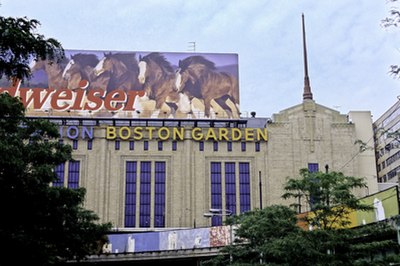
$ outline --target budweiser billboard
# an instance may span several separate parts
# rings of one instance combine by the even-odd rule
[[[32,61],[31,68],[33,75],[31,79],[12,87],[6,80],[0,80],[0,92],[7,92],[14,96],[20,96],[26,108],[28,116],[66,116],[115,117],[172,118],[239,118],[238,54],[192,53],[131,52],[66,50],[66,56],[61,62],[50,64],[45,61]]]

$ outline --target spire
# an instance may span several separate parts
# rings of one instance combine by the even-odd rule
[[[305,73],[304,80],[304,85],[303,100],[309,99],[312,100],[313,98],[313,96],[311,90],[309,78],[308,73],[307,51],[306,46],[306,36],[305,31],[304,14],[302,14],[302,23],[303,43],[303,47],[304,65],[304,69]]]

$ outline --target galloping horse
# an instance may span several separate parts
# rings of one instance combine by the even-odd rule
[[[214,63],[206,59],[202,56],[191,56],[179,61],[179,68],[176,73],[176,87],[178,91],[186,94],[191,98],[195,97],[203,100],[205,116],[210,118],[211,101],[213,100],[219,104],[230,117],[239,117],[239,99],[238,80],[233,76],[224,72],[217,72]],[[230,107],[227,103],[229,99],[233,103],[233,107]]]
[[[94,69],[94,74],[97,78],[102,75],[106,75],[110,78],[107,86],[107,90],[111,90],[120,89],[125,91],[134,90],[142,90],[141,86],[138,81],[137,78],[139,71],[138,63],[135,57],[135,53],[105,53],[104,56],[98,63]]]
[[[169,106],[173,116],[178,108],[177,102],[178,103],[181,97],[175,88],[175,71],[171,65],[161,53],[153,52],[143,57],[139,56],[139,69],[138,80],[143,86],[146,94],[151,100],[155,100],[155,114],[160,111],[161,108],[164,103]]]
[[[31,71],[34,75],[36,71],[43,70],[46,72],[48,81],[48,86],[49,88],[58,89],[62,89],[67,88],[67,82],[66,80],[62,78],[62,75],[64,68],[68,62],[67,62],[66,58],[64,58],[59,62],[51,62],[47,60],[43,60],[33,61],[30,66],[31,67]]]
[[[94,80],[93,74],[92,74],[94,67],[98,64],[99,60],[96,55],[92,54],[87,54],[79,53],[71,56],[71,59],[64,69],[62,76],[68,83],[67,88],[73,90],[78,88],[80,80],[86,80],[90,82]]]

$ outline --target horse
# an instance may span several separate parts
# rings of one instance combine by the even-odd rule
[[[99,60],[96,55],[92,54],[77,53],[77,54],[72,55],[70,60],[64,69],[62,76],[68,83],[67,88],[73,90],[78,89],[80,80],[86,80],[90,82],[94,82],[94,75],[92,74],[94,67],[98,64]],[[101,85],[105,86],[102,83]]]
[[[142,84],[147,97],[151,100],[155,100],[155,110],[152,116],[157,116],[164,102],[169,107],[173,116],[174,116],[178,108],[178,104],[182,95],[179,94],[175,88],[175,71],[171,65],[161,53],[153,52],[143,57],[139,55],[139,68],[138,81]]]
[[[137,79],[139,73],[139,69],[137,59],[136,61],[135,53],[104,53],[104,56],[97,64],[94,69],[94,74],[97,78],[102,75],[108,75],[110,78],[106,90],[108,91],[118,89],[125,91],[136,90],[143,90]]]
[[[67,87],[67,82],[66,80],[62,78],[62,75],[64,68],[68,62],[66,58],[61,58],[63,59],[59,62],[51,62],[47,60],[33,60],[30,66],[32,75],[33,74],[34,76],[36,71],[42,70],[45,71],[48,80],[48,84],[47,84],[49,88],[58,89],[68,88]]]
[[[192,99],[195,97],[204,101],[204,112],[206,117],[210,117],[211,102],[214,100],[227,114],[230,117],[239,118],[239,97],[238,80],[233,76],[225,72],[219,72],[217,71],[214,63],[201,56],[191,56],[179,61],[176,73],[176,87],[177,91],[187,94]],[[229,101],[232,103],[229,105]]]

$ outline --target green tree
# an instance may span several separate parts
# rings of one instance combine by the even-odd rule
[[[353,189],[366,186],[361,178],[347,177],[340,173],[311,173],[306,169],[300,169],[301,178],[288,180],[285,186],[287,192],[283,196],[287,198],[295,197],[297,202],[298,197],[304,197],[314,209],[315,216],[310,216],[307,221],[316,226],[311,231],[299,227],[300,221],[294,210],[290,207],[278,205],[269,206],[261,210],[250,211],[234,217],[228,220],[228,224],[233,225],[235,238],[234,243],[222,249],[221,255],[202,264],[207,265],[313,265],[338,265],[342,266],[351,265],[386,265],[400,262],[399,251],[396,229],[389,224],[382,222],[354,228],[343,227],[349,223],[347,217],[349,210],[371,210],[372,206],[366,206],[359,203],[352,193]]]
[[[46,38],[37,32],[37,28],[40,26],[40,22],[34,19],[29,19],[26,17],[20,18],[4,17],[0,16],[0,78],[5,77],[10,80],[25,80],[30,78],[32,73],[29,67],[30,60],[48,59],[50,62],[58,60],[64,57],[64,50],[59,42],[53,38]]]
[[[305,201],[312,212],[304,218],[308,224],[316,228],[325,229],[331,229],[337,227],[344,227],[350,223],[349,218],[349,214],[355,210],[373,210],[372,206],[361,203],[353,193],[354,189],[362,188],[366,188],[366,182],[361,178],[346,176],[339,172],[332,172],[328,173],[318,172],[311,173],[306,169],[300,169],[300,178],[293,179],[288,179],[284,187],[285,192],[282,197],[286,199],[291,198],[298,199],[291,206],[299,207],[302,201]]]
[[[232,245],[223,248],[222,253],[224,254],[206,263],[206,265],[226,265],[230,264],[237,265],[257,265],[261,264],[272,265],[309,265],[310,259],[316,256],[315,249],[310,246],[312,242],[308,241],[305,231],[298,227],[296,214],[290,207],[279,205],[272,205],[260,210],[258,209],[241,214],[232,218],[229,223],[236,225],[234,231],[235,239]]]
[[[0,238],[3,242],[2,255],[0,265],[50,265],[69,260],[82,260],[86,255],[98,252],[100,242],[111,228],[111,224],[99,224],[97,214],[83,208],[85,189],[81,188],[75,190],[51,186],[52,182],[56,180],[55,167],[67,160],[71,160],[71,146],[58,143],[59,134],[57,127],[47,120],[30,120],[25,117],[25,110],[20,100],[4,92],[0,97],[0,198],[2,214],[0,221]]]

